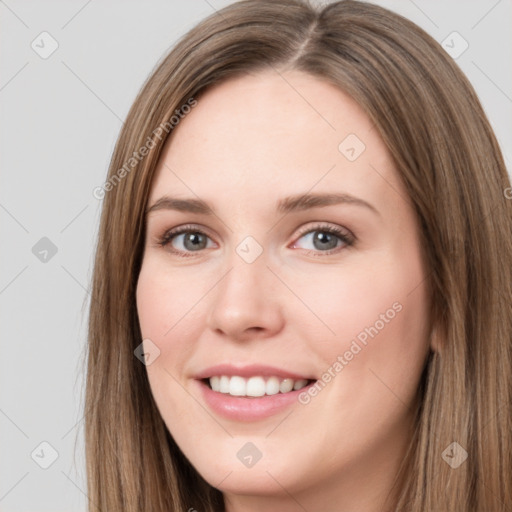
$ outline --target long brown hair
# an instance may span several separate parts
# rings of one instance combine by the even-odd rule
[[[90,510],[170,512],[192,508],[213,512],[225,509],[221,492],[204,481],[174,443],[153,401],[144,365],[134,356],[134,349],[142,342],[134,296],[143,255],[145,227],[144,213],[158,157],[171,130],[157,130],[193,100],[201,104],[201,95],[211,86],[243,73],[266,69],[303,71],[335,85],[355,99],[371,119],[392,156],[418,217],[432,298],[432,323],[437,348],[430,354],[420,388],[421,404],[406,460],[396,481],[400,484],[395,511],[471,511],[502,512],[512,510],[512,204],[505,196],[510,183],[500,149],[479,101],[468,80],[435,40],[409,20],[376,5],[350,0],[314,7],[305,0],[244,0],[228,6],[204,20],[183,37],[149,77],[132,106],[113,153],[103,205],[94,270],[89,320],[86,396],[86,453]],[[442,454],[454,441],[469,454],[466,461],[454,470]]]

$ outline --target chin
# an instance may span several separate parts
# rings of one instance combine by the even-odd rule
[[[288,453],[279,453],[278,449],[270,447],[267,440],[253,438],[255,443],[251,446],[250,437],[243,437],[237,436],[224,445],[216,443],[217,450],[210,451],[208,459],[203,456],[201,461],[194,458],[189,459],[202,478],[206,480],[209,484],[223,492],[238,494],[273,495],[282,493],[284,488],[288,490],[299,489],[305,487],[305,482],[297,482],[298,475],[294,475],[292,471],[297,467],[296,457]],[[261,458],[256,461],[257,454],[255,444],[260,448]],[[253,460],[251,461],[248,454],[252,454]]]
[[[290,479],[290,475],[285,479],[283,474],[273,471],[267,472],[263,467],[256,471],[256,467],[251,469],[238,469],[231,472],[227,471],[225,475],[229,475],[222,480],[215,471],[211,471],[201,476],[212,486],[225,493],[244,495],[275,496],[283,493],[283,487],[287,490],[297,488]]]

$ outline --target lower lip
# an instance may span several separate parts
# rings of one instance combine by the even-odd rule
[[[208,406],[216,413],[231,420],[242,421],[255,421],[267,418],[280,412],[298,401],[299,394],[306,391],[315,384],[315,381],[297,391],[293,391],[286,393],[280,393],[273,395],[267,395],[260,397],[237,397],[227,394],[214,391],[203,381],[197,380],[201,390],[204,399]]]

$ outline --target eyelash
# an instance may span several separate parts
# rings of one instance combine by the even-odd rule
[[[355,241],[355,236],[347,230],[343,230],[337,227],[331,225],[319,224],[314,226],[310,226],[300,231],[297,241],[305,235],[316,231],[331,234],[336,236],[341,240],[344,245],[336,248],[324,251],[316,250],[307,250],[308,254],[312,252],[315,257],[327,256],[338,252],[344,248],[352,246]],[[205,236],[211,239],[204,231],[197,226],[193,225],[185,225],[166,232],[162,236],[157,238],[157,245],[161,247],[165,247],[169,245],[176,236],[185,233],[197,233]],[[173,248],[169,251],[180,257],[193,257],[195,252],[202,252],[200,251],[191,251],[183,252]]]

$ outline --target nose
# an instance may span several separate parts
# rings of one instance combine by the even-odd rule
[[[280,282],[268,267],[264,253],[255,261],[248,263],[241,258],[235,253],[231,259],[229,269],[213,290],[213,298],[208,318],[208,325],[210,329],[232,340],[245,341],[255,338],[263,338],[270,337],[276,334],[283,328],[284,322],[282,295],[283,290],[279,288]]]

